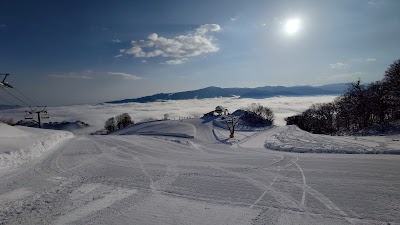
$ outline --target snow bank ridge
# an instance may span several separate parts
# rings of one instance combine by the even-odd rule
[[[14,151],[3,151],[0,155],[0,168],[11,168],[16,167],[22,164],[30,161],[48,151],[63,140],[75,136],[71,132],[65,131],[52,131],[38,137],[34,139],[33,143],[21,149]],[[22,138],[27,138],[25,137],[19,137]]]
[[[398,145],[389,145],[390,143],[386,141],[373,139],[368,139],[368,137],[353,137],[333,136],[312,134],[302,130],[296,126],[290,125],[286,130],[268,137],[264,146],[269,149],[280,151],[303,153],[330,153],[353,154],[400,154],[400,150]]]

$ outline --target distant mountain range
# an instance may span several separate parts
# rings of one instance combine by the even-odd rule
[[[207,98],[240,96],[240,98],[253,98],[257,99],[281,96],[304,96],[327,95],[338,95],[344,93],[348,86],[344,83],[339,83],[337,84],[331,84],[319,86],[293,86],[289,87],[279,86],[270,86],[251,88],[231,88],[209,87],[196,90],[172,93],[162,93],[138,98],[119,100],[107,102],[106,103],[116,104],[133,102],[144,103],[159,101],[174,100],[201,99]]]
[[[6,105],[0,104],[0,110],[12,109],[19,108],[22,106],[14,105]]]

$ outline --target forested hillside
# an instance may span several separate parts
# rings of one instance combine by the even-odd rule
[[[302,129],[313,133],[322,134],[334,134],[344,132],[355,132],[373,126],[375,126],[382,131],[386,129],[390,123],[400,120],[400,59],[389,66],[389,68],[385,71],[383,79],[369,84],[361,84],[360,80],[350,84],[346,93],[340,96],[332,103],[318,104],[314,104],[307,110],[300,114],[286,118],[287,124],[290,125],[294,124]]]

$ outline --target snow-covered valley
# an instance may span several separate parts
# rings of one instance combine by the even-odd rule
[[[276,115],[275,125],[285,125],[284,117],[292,116],[305,110],[313,104],[332,101],[338,96],[318,96],[296,97],[283,97],[277,97],[262,99],[219,98],[197,99],[185,100],[163,101],[147,103],[104,104],[90,105],[78,105],[64,106],[48,107],[48,111],[50,118],[43,122],[54,122],[69,121],[73,122],[79,120],[90,124],[89,128],[72,131],[77,134],[87,134],[103,128],[106,120],[119,114],[124,113],[130,114],[135,122],[139,122],[149,118],[158,119],[162,119],[166,112],[171,119],[176,119],[190,117],[199,117],[212,110],[217,106],[221,104],[232,112],[243,107],[246,107],[252,103],[256,102],[270,107]],[[0,114],[6,118],[12,118],[15,122],[24,119],[25,108],[12,109],[2,110]]]
[[[299,147],[313,149],[321,139],[304,140],[313,136],[302,135],[295,129],[284,126],[256,132],[237,132],[234,141],[223,141],[228,131],[212,126],[212,122],[205,123],[200,119],[189,119],[182,122],[172,121],[150,123],[146,126],[128,128],[118,134],[103,136],[76,136],[65,140],[40,156],[17,167],[2,169],[0,177],[0,223],[5,224],[389,224],[400,224],[400,157],[395,155],[335,154],[306,154],[275,151],[265,148],[265,141],[274,139],[273,146],[279,146],[278,140],[288,146],[292,140],[310,143]],[[340,138],[336,138],[341,148],[348,144],[350,149],[355,146],[378,146],[380,140],[360,141],[356,143],[346,143]],[[390,148],[399,148],[398,142],[392,142]],[[185,133],[188,137],[194,134],[194,138],[181,138]],[[335,147],[334,137],[329,142]],[[150,136],[155,129],[160,132]]]

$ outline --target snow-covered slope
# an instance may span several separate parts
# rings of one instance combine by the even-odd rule
[[[194,126],[188,123],[177,121],[165,120],[167,121],[161,121],[147,122],[133,125],[124,129],[113,132],[112,135],[129,135],[136,134],[145,135],[168,136],[182,137],[189,138],[194,138],[196,130]]]
[[[14,167],[22,164],[29,161],[39,156],[61,141],[65,139],[73,136],[73,134],[69,132],[63,131],[59,131],[40,129],[18,126],[14,127],[0,122],[0,168]]]
[[[0,138],[5,138],[22,137],[29,136],[30,134],[30,133],[17,128],[3,123],[0,123]]]
[[[182,121],[162,121],[138,124],[114,133],[128,134],[160,132],[164,134],[193,134],[193,139],[136,135],[99,135],[81,136],[65,141],[33,163],[28,163],[0,174],[0,224],[131,224],[166,225],[185,224],[218,225],[245,224],[253,225],[270,224],[286,225],[291,224],[341,224],[345,225],[362,224],[400,224],[400,182],[400,156],[386,155],[301,154],[268,150],[263,145],[267,139],[275,138],[277,144],[284,144],[313,149],[326,145],[352,149],[357,144],[361,146],[379,146],[378,142],[347,138],[311,135],[294,127],[276,127],[262,132],[237,132],[235,145],[222,144],[217,135],[213,135],[213,129],[222,137],[227,137],[228,131],[213,127],[212,122],[198,119],[190,119]],[[39,132],[43,135],[46,130],[27,130],[17,127],[4,126],[2,134],[13,133],[13,138],[22,141]],[[2,141],[11,137],[4,137]]]

